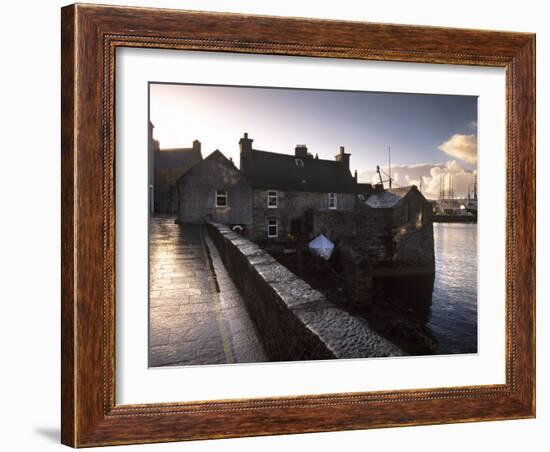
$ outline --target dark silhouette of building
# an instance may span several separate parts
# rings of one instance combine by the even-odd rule
[[[201,143],[197,140],[193,141],[192,147],[188,148],[160,149],[159,142],[153,139],[153,132],[154,126],[150,122],[149,127],[149,190],[150,204],[152,212],[159,214],[169,214],[173,215],[177,214],[177,196],[176,181],[181,175],[203,159],[201,151]]]

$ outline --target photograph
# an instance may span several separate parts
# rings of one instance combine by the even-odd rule
[[[148,367],[154,367],[439,355],[474,354],[478,352],[478,277],[477,268],[478,170],[478,96],[215,85],[150,82],[148,126],[149,310]]]
[[[8,300],[18,300],[26,287],[37,288],[38,315],[29,316],[29,303],[8,302],[22,312],[7,317],[29,321],[34,335],[22,335],[17,322],[10,322],[8,338],[23,338],[6,361],[26,370],[38,402],[33,436],[27,422],[14,429],[10,445],[35,437],[30,450],[45,450],[45,442],[77,448],[140,444],[143,448],[235,445],[242,450],[300,450],[311,441],[327,450],[394,444],[427,452],[443,442],[463,452],[491,438],[502,452],[520,449],[528,436],[536,443],[541,437],[539,374],[541,357],[537,275],[537,199],[543,196],[536,177],[538,115],[537,83],[549,79],[537,54],[544,46],[543,14],[533,5],[492,15],[493,5],[458,9],[449,15],[435,5],[371,4],[368,9],[340,4],[314,9],[290,2],[276,10],[266,4],[218,6],[132,3],[121,6],[74,3],[46,14],[44,7],[37,8],[43,39],[33,40],[35,58],[19,58],[25,77],[8,92],[21,107],[21,97],[37,99],[38,131],[28,134],[30,121],[22,120],[6,136],[12,150],[33,139],[37,157],[11,151],[29,162],[5,166],[16,169],[39,163],[29,191],[51,191],[53,201],[37,203],[39,221],[7,221],[14,253],[8,265],[24,270]],[[58,275],[41,272],[29,284],[28,254],[20,251],[36,238],[35,251],[48,246],[52,256],[41,260]],[[60,57],[49,87],[33,68],[48,56],[46,42]],[[60,166],[42,144],[49,135],[60,143]],[[27,399],[13,390],[11,412],[27,412]],[[58,308],[43,303],[40,294],[49,286],[57,292]],[[52,372],[36,384],[36,369],[51,366]],[[51,100],[59,112],[52,115],[40,111]],[[56,221],[41,221],[57,211]]]

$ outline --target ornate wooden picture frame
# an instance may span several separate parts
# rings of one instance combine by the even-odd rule
[[[82,5],[77,4],[62,8],[62,394],[62,443],[76,447],[156,442],[462,422],[526,418],[535,417],[535,38],[534,34],[318,20],[151,9]],[[199,402],[180,402],[140,405],[117,405],[115,399],[115,81],[116,49],[122,47],[207,51],[501,67],[506,69],[506,383],[499,385],[421,389]]]

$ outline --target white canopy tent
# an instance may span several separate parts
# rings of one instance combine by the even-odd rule
[[[308,243],[308,247],[313,255],[323,258],[324,260],[328,260],[331,256],[334,249],[334,245],[327,237],[321,234]]]

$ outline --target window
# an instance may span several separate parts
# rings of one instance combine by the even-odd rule
[[[216,207],[227,207],[227,191],[225,190],[216,190],[216,197],[215,201],[216,203]]]
[[[337,194],[335,193],[329,193],[328,196],[328,208],[332,210],[336,210],[337,208]]]
[[[267,233],[269,238],[274,238],[278,236],[278,220],[276,219],[269,219],[268,222],[268,228]]]
[[[295,163],[297,167],[301,168],[304,167],[304,163],[302,159],[295,159]]]
[[[268,191],[267,204],[268,208],[277,208],[278,206],[278,192],[276,191]]]

